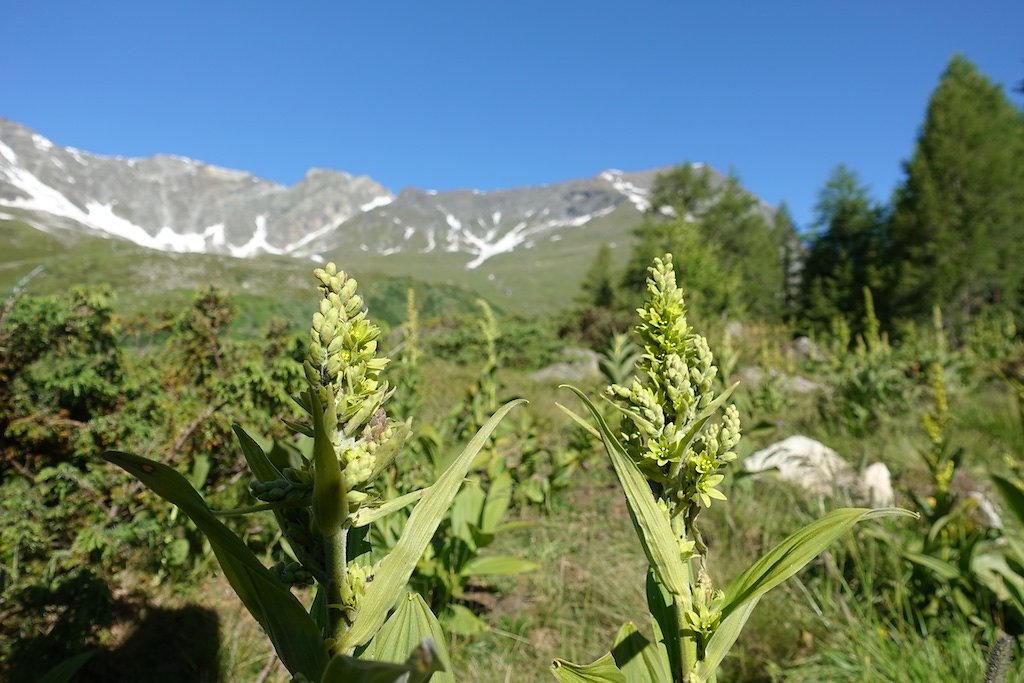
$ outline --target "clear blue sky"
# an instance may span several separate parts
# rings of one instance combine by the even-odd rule
[[[993,80],[1011,87],[1024,78],[1024,2],[939,0],[740,2],[666,0],[623,2],[364,1],[308,2],[61,2],[8,0],[0,12],[4,52],[0,112],[60,143],[99,153],[141,156],[161,152],[183,155],[291,184],[313,166],[369,175],[391,188],[497,188],[591,176],[605,168],[637,170],[692,160],[737,171],[747,186],[772,204],[786,199],[803,228],[810,221],[817,192],[833,165],[843,161],[857,171],[879,199],[887,199],[901,176],[901,161],[909,156],[931,92],[951,54],[960,50]]]

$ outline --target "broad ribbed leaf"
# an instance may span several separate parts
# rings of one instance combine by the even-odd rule
[[[507,576],[536,571],[540,567],[537,563],[512,556],[489,556],[475,558],[466,563],[461,572],[464,577],[477,576]]]
[[[355,658],[347,655],[337,655],[331,661],[319,683],[425,683],[431,680],[437,672],[443,671],[435,645],[430,639],[425,639],[418,644],[403,664]]]
[[[597,423],[603,442],[625,494],[630,515],[644,551],[661,584],[672,593],[690,601],[690,590],[688,569],[681,559],[677,539],[665,514],[658,506],[646,478],[632,461],[595,407],[583,392],[569,385],[562,385],[577,394]]]
[[[495,533],[511,502],[513,482],[510,472],[505,470],[495,477],[490,483],[480,522],[480,528],[487,533]]]
[[[343,649],[356,647],[370,640],[384,621],[388,611],[401,594],[415,566],[447,512],[475,457],[486,444],[497,425],[511,409],[526,401],[518,398],[499,408],[432,486],[428,489],[414,509],[397,544],[381,563],[361,602],[361,606],[354,622],[343,638]]]
[[[655,644],[673,677],[679,680],[683,675],[683,654],[684,638],[682,634],[682,626],[679,622],[679,613],[676,609],[674,597],[658,581],[652,568],[648,568],[646,582],[646,595],[655,635]],[[685,638],[686,656],[692,663],[696,658],[696,642],[691,638]]]
[[[1008,509],[1014,514],[1020,524],[1024,525],[1024,491],[1014,483],[1003,477],[994,474],[991,478],[1004,500]]]
[[[610,652],[593,663],[586,665],[575,664],[561,659],[555,659],[552,666],[552,671],[556,679],[562,683],[627,683],[627,679],[617,667]]]
[[[709,640],[704,659],[698,668],[698,675],[703,681],[711,677],[735,641],[759,598],[795,574],[833,542],[853,528],[858,522],[879,517],[902,515],[916,517],[914,513],[898,508],[875,509],[861,508],[845,508],[834,511],[791,535],[763,556],[733,581],[725,591],[725,600],[722,611],[723,622]]]
[[[465,606],[457,603],[449,604],[444,616],[444,628],[454,634],[469,637],[489,630],[489,625]]]
[[[328,661],[327,652],[319,629],[296,598],[260,562],[244,543],[220,522],[185,478],[173,469],[161,463],[128,453],[108,452],[103,457],[133,475],[154,492],[177,507],[190,518],[206,536],[231,586],[270,638],[280,658],[290,672],[303,674],[311,680],[318,680]]]
[[[359,657],[365,660],[374,660],[378,662],[392,662],[405,661],[414,650],[422,644],[425,639],[430,641],[435,654],[435,660],[431,672],[438,683],[454,683],[454,677],[451,672],[450,659],[445,644],[444,633],[436,618],[418,593],[409,592],[404,594],[397,608],[378,631]]]
[[[624,676],[627,683],[663,683],[671,680],[668,665],[658,648],[641,634],[632,622],[628,622],[622,626],[616,637],[614,646],[611,653],[615,663]]]

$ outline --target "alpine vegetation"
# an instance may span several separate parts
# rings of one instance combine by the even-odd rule
[[[736,406],[727,403],[736,385],[718,394],[714,385],[717,371],[707,340],[688,325],[683,297],[668,253],[649,267],[645,302],[638,312],[640,321],[635,329],[644,349],[636,364],[636,375],[629,386],[610,385],[604,395],[621,415],[621,426],[615,431],[582,391],[572,387],[599,426],[590,431],[602,440],[625,495],[632,522],[649,563],[646,592],[654,640],[645,639],[631,622],[623,626],[611,651],[590,665],[579,665],[558,659],[552,667],[556,678],[562,682],[597,681],[640,683],[698,683],[715,680],[717,669],[735,642],[757,602],[768,591],[785,581],[859,521],[876,517],[911,513],[898,509],[849,508],[836,510],[784,540],[722,589],[712,580],[710,552],[697,526],[701,511],[726,498],[722,490],[725,469],[736,457],[735,449],[740,439],[740,420]],[[711,421],[721,411],[720,420]]]
[[[402,452],[411,430],[410,422],[399,422],[388,416],[387,405],[393,391],[381,375],[390,360],[378,353],[379,327],[369,318],[355,280],[331,264],[315,271],[320,293],[319,307],[313,316],[308,349],[303,365],[308,387],[296,399],[307,418],[288,425],[312,447],[304,449],[277,444],[267,452],[237,424],[234,430],[254,480],[249,489],[258,502],[248,508],[214,513],[186,479],[169,466],[129,453],[111,452],[105,457],[134,475],[157,494],[177,506],[206,535],[231,587],[262,627],[294,681],[453,681],[443,631],[421,596],[406,591],[411,574],[442,521],[472,465],[501,419],[521,400],[500,407],[430,486],[389,500],[382,496],[386,482],[384,474]],[[270,569],[217,517],[268,511],[273,511],[290,558]],[[371,524],[416,503],[399,539],[385,555],[372,555],[366,532]],[[292,591],[292,585],[315,585],[308,609]]]

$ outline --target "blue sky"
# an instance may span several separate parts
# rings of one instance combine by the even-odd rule
[[[746,186],[773,204],[785,199],[803,228],[810,222],[816,195],[831,168],[843,161],[858,172],[879,199],[887,199],[901,177],[901,161],[910,155],[929,95],[952,53],[962,52],[993,80],[1011,87],[1024,79],[1024,3],[1004,1],[720,2],[712,1],[432,2],[65,2],[8,0],[1,12],[4,50],[0,112],[61,144],[103,154],[142,156],[160,152],[183,155],[291,184],[315,166],[369,175],[393,189],[498,188],[592,176],[606,167],[631,171],[695,160],[738,173]]]

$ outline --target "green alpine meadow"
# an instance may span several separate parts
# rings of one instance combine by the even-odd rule
[[[770,205],[745,186],[740,172],[692,163],[513,190],[394,193],[366,177],[317,170],[291,188],[170,156],[127,161],[62,147],[1,119],[0,204],[0,681],[268,683],[867,683],[1010,682],[1024,679],[1024,121],[1019,102],[959,53],[939,75],[893,196],[878,199],[851,164],[838,162],[820,181],[812,225],[799,227],[785,204]],[[203,232],[145,232],[152,214],[194,217]],[[126,187],[123,204],[73,193]],[[166,204],[151,204],[149,181],[160,185]]]

